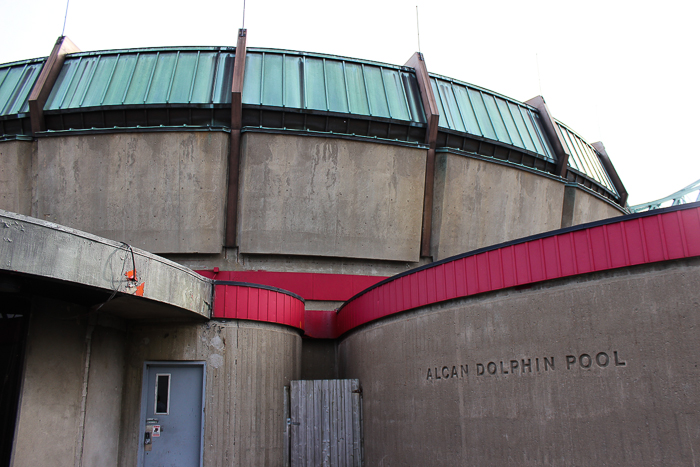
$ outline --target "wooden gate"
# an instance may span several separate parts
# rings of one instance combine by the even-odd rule
[[[289,401],[289,417],[287,422],[289,443],[288,450],[290,462],[286,464],[292,467],[363,467],[362,408],[362,399],[359,379],[347,379],[345,380],[303,380],[291,381]]]

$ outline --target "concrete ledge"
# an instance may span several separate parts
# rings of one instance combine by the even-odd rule
[[[116,298],[130,295],[173,306],[204,318],[210,318],[213,282],[189,269],[165,259],[122,243],[110,240],[49,222],[5,211],[0,210],[0,270],[58,280],[118,293]],[[138,312],[132,309],[129,317],[139,317]],[[134,307],[134,301],[130,300],[130,308]],[[141,298],[138,303],[146,303]]]

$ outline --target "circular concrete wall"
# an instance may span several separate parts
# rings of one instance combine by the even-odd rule
[[[211,466],[238,465],[282,465],[285,426],[283,388],[289,385],[291,380],[299,379],[301,366],[301,334],[290,327],[274,324],[236,320],[213,320],[202,324],[134,324],[130,326],[127,347],[126,381],[123,399],[122,445],[123,461],[125,465],[136,461],[140,406],[141,381],[144,361],[206,361],[206,389],[204,435],[204,465]]]
[[[700,446],[700,385],[700,342],[696,336],[700,320],[700,303],[696,290],[700,275],[700,259],[694,258],[633,267],[546,282],[518,290],[513,288],[430,305],[372,323],[348,334],[339,345],[341,376],[361,380],[364,402],[365,458],[368,465],[565,465],[569,466],[626,465],[678,465],[690,463]]]

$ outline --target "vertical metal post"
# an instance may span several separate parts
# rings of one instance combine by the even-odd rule
[[[538,110],[543,129],[551,144],[557,159],[557,164],[555,174],[561,177],[566,178],[569,154],[565,149],[554,121],[542,96],[537,96],[525,102]]]
[[[429,146],[426,161],[424,200],[421,245],[421,256],[431,256],[431,241],[435,162],[435,156],[439,119],[439,114],[436,101],[430,82],[423,55],[417,51],[405,65],[415,69],[418,83],[427,123],[425,142]]]
[[[232,80],[231,101],[231,126],[229,154],[228,192],[227,197],[226,220],[225,246],[231,248],[236,246],[237,214],[240,171],[240,147],[242,120],[242,95],[244,80],[246,53],[246,36],[248,32],[244,29],[239,29]]]
[[[43,109],[62,67],[66,55],[70,53],[79,52],[80,50],[71,40],[64,36],[60,36],[55,44],[50,56],[45,63],[39,76],[36,81],[28,99],[29,103],[32,134],[46,129]]]
[[[628,193],[610,159],[602,142],[596,142],[591,145],[596,151],[601,163],[608,174],[615,188],[620,196],[619,204],[623,207],[627,205]]]

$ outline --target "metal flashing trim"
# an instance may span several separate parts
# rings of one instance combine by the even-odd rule
[[[17,135],[11,134],[13,135],[0,135],[0,142],[11,141],[33,141],[33,137],[29,135]]]
[[[230,133],[230,129],[226,127],[214,127],[192,126],[187,125],[179,126],[164,126],[148,126],[126,127],[102,128],[79,129],[59,130],[48,130],[36,133],[33,137],[40,138],[46,137],[67,136],[87,135],[98,134],[129,133],[166,132],[219,132]]]
[[[596,191],[591,188],[581,184],[581,183],[572,182],[568,181],[566,185],[570,184],[576,188],[582,190],[588,194],[595,197],[601,201],[605,202],[611,206],[615,208],[626,215],[633,212],[623,206],[613,197],[608,197],[601,193]]]
[[[458,137],[471,139],[477,141],[482,142],[520,152],[545,161],[549,163],[556,164],[556,159],[545,157],[539,153],[523,147],[514,145],[509,143],[470,133],[443,127],[439,127],[439,133],[441,134],[457,136]],[[441,146],[439,148],[452,148],[454,147],[447,145]],[[454,148],[455,149],[459,150],[459,148]]]
[[[290,272],[278,272],[255,270],[216,271],[210,270],[199,270],[198,273],[213,280],[221,282],[232,282],[262,285],[283,291],[291,292],[307,300],[314,301],[320,301],[343,302],[357,293],[378,282],[388,277],[386,276],[372,276],[344,274]]]
[[[380,282],[355,296],[342,305],[338,311],[338,336],[359,326],[393,314],[423,306],[462,297],[549,280],[643,264],[700,256],[700,202],[613,218],[544,233],[464,253],[402,273]]]
[[[397,70],[412,71],[412,67],[408,66],[401,66],[389,63],[351,57],[339,55],[328,54],[316,52],[302,51],[286,49],[269,48],[261,47],[251,47],[247,49],[250,52],[261,53],[284,54],[302,56],[307,56],[324,59],[341,60],[347,62],[370,65],[379,67],[392,68]]]
[[[14,120],[18,120],[28,118],[31,116],[28,112],[22,112],[24,113],[20,113],[8,115],[0,115],[0,121]]]
[[[271,286],[253,283],[247,282],[234,281],[224,280],[213,280],[214,285],[237,286],[256,288],[268,290],[277,292],[285,294],[297,299],[305,303],[305,299],[302,297],[290,291],[275,287]]]
[[[148,47],[138,48],[116,49],[108,49],[93,51],[84,51],[72,53],[68,56],[71,58],[82,57],[94,57],[103,55],[116,54],[150,53],[165,52],[182,52],[211,51],[215,52],[222,51],[235,52],[235,46],[165,46],[163,47]]]
[[[525,171],[563,183],[568,183],[562,178],[552,174],[551,172],[526,165],[502,159],[492,156],[488,156],[473,152],[460,150],[449,147],[443,147],[436,150],[437,153],[446,153],[480,160]],[[577,184],[573,184],[588,191],[606,202],[611,202],[607,198],[603,198],[598,194],[588,189]]]
[[[429,149],[426,144],[408,141],[388,139],[374,136],[350,135],[345,133],[325,132],[310,130],[298,130],[260,127],[243,127],[240,133],[259,133],[282,134],[317,137],[343,139],[364,142],[370,142],[415,148],[418,149]]]

